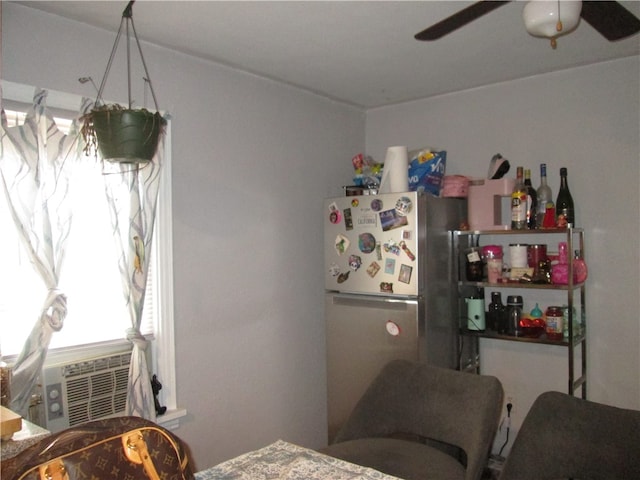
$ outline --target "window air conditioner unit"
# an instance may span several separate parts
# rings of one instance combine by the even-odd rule
[[[131,349],[105,356],[88,358],[44,366],[42,377],[43,382],[44,416],[45,428],[53,433],[85,422],[124,414],[126,403],[128,376],[131,358]]]

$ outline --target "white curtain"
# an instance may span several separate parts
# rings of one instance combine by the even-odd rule
[[[84,155],[80,138],[80,115],[73,123],[67,136],[60,132],[46,106],[47,91],[41,90],[35,93],[33,104],[21,126],[9,127],[4,110],[2,116],[0,169],[2,184],[14,222],[31,261],[48,289],[39,317],[14,365],[11,408],[26,417],[34,385],[41,371],[53,333],[62,329],[67,310],[67,298],[58,288],[59,280],[72,219],[71,191],[73,167],[78,161],[96,161]],[[133,345],[126,410],[128,414],[155,420],[156,414],[146,355],[147,341],[140,331],[149,265],[149,259],[145,252],[150,253],[164,145],[161,141],[153,161],[145,164],[103,163],[106,196],[111,214],[111,223],[119,254],[118,265],[121,275],[123,296],[130,315],[131,326],[126,333],[127,338]],[[84,99],[80,114],[88,112],[92,105],[90,100]]]
[[[119,253],[118,264],[121,276],[123,293],[130,314],[131,326],[127,332],[127,337],[133,346],[126,406],[126,413],[154,420],[156,416],[153,393],[147,363],[146,352],[148,343],[140,331],[149,265],[152,238],[164,145],[161,141],[153,161],[145,164],[109,164],[105,161],[104,174],[107,198],[110,206],[112,226]]]
[[[57,127],[46,107],[47,92],[39,89],[34,96],[33,104],[22,125],[9,127],[4,109],[2,113],[0,169],[3,189],[7,197],[9,208],[20,237],[32,263],[48,289],[40,314],[15,363],[13,372],[11,409],[27,417],[32,390],[44,362],[52,335],[63,327],[67,309],[65,295],[57,288],[64,260],[66,243],[72,222],[72,213],[69,194],[71,173],[74,165],[82,155],[78,132],[78,120],[74,121],[69,134],[65,135]]]

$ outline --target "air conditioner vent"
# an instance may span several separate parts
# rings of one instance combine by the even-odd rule
[[[107,356],[71,362],[65,364],[46,367],[43,372],[45,390],[46,426],[50,431],[54,432],[92,420],[108,417],[124,413],[126,403],[128,376],[131,354],[131,350]]]
[[[129,366],[130,360],[130,353],[126,354],[116,355],[99,358],[88,361],[77,362],[66,365],[62,367],[62,375],[66,378],[96,372],[103,370],[108,370],[123,366]]]

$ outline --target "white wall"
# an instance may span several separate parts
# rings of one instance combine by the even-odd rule
[[[276,83],[159,48],[143,44],[144,54],[161,108],[169,110],[173,117],[173,204],[176,342],[178,403],[190,412],[177,433],[190,444],[198,468],[202,469],[280,438],[313,448],[326,445],[326,383],[323,296],[321,211],[323,198],[338,194],[352,176],[351,157],[364,149],[364,115],[361,111]],[[2,77],[7,80],[94,97],[95,92],[77,82],[77,78],[90,75],[99,84],[116,35],[11,3],[2,2]],[[121,66],[114,65],[109,76],[107,99],[127,99]]]
[[[389,107],[367,111],[366,152],[377,159],[383,159],[388,145],[406,145],[411,149],[427,146],[447,150],[447,173],[486,177],[491,156],[498,152],[511,161],[513,177],[517,164],[532,169],[534,186],[539,184],[539,163],[547,162],[550,187],[556,196],[559,185],[559,167],[568,167],[570,188],[576,205],[576,222],[586,230],[586,256],[590,276],[586,287],[588,326],[588,398],[621,407],[640,409],[640,285],[639,264],[640,202],[638,193],[640,153],[640,63],[638,57],[632,57]],[[513,425],[516,430],[535,397],[543,389],[566,391],[566,361],[561,348],[486,340],[480,345],[484,373],[497,375],[503,382],[506,393],[514,398]],[[532,308],[537,300],[534,292],[517,291],[525,297],[525,307]]]

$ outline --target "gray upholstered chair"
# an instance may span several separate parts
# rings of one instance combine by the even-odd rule
[[[502,408],[503,387],[496,377],[477,375],[397,359],[385,366],[356,405],[348,420],[338,433],[333,443],[321,451],[325,454],[368,467],[408,480],[451,480],[455,479],[474,480],[481,478],[498,424]]]
[[[537,398],[525,418],[500,476],[500,480],[542,480],[571,478],[585,480],[623,480],[640,479],[640,411],[623,409],[581,399],[560,392],[545,392]]]

